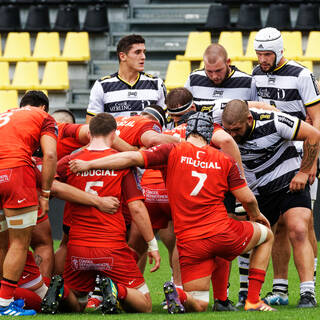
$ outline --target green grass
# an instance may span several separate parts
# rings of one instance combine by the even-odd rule
[[[105,319],[111,317],[115,320],[122,319],[138,320],[147,319],[169,319],[167,318],[186,320],[197,320],[217,318],[218,319],[249,319],[256,320],[256,318],[263,319],[319,319],[320,315],[320,308],[307,309],[297,309],[296,305],[299,299],[299,281],[297,273],[292,260],[290,261],[289,274],[289,305],[276,308],[280,311],[276,313],[260,312],[218,312],[214,313],[211,311],[212,299],[212,290],[210,294],[210,305],[207,312],[203,313],[192,313],[180,315],[168,315],[167,312],[160,307],[160,303],[164,298],[162,286],[165,281],[169,280],[171,276],[168,264],[168,257],[163,245],[159,242],[160,251],[162,260],[160,269],[155,273],[150,274],[148,265],[145,274],[145,278],[150,290],[153,303],[153,312],[150,314],[131,314],[109,315],[102,315],[98,313],[74,314],[40,315],[36,315],[38,319],[54,319],[58,320],[101,319]],[[230,280],[230,285],[229,298],[236,303],[239,287],[239,277],[236,259],[233,264]],[[270,264],[265,283],[262,289],[262,297],[272,289],[272,268]],[[317,300],[320,301],[320,296],[317,291]],[[320,271],[318,267],[318,273],[320,276]]]

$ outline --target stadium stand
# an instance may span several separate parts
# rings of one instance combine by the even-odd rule
[[[303,57],[303,59],[315,61],[320,61],[320,52],[318,46],[320,39],[320,31],[312,31],[309,33],[307,45],[306,49],[305,54]]]
[[[181,61],[171,60],[169,63],[167,71],[166,76],[165,84],[167,89],[170,90],[174,88],[184,86],[191,71],[191,65],[190,61]]]
[[[48,61],[45,66],[44,71],[43,78],[41,83],[40,88],[50,90],[65,90],[69,88],[68,65],[66,61]]]
[[[27,32],[9,32],[5,43],[4,53],[2,58],[0,59],[3,61],[20,61],[29,59],[31,57],[30,40],[30,34]]]
[[[280,30],[291,30],[292,28],[291,24],[290,11],[290,7],[288,4],[282,3],[272,3],[269,10],[267,19],[266,24],[267,27],[271,26],[276,28]]]
[[[310,31],[319,29],[319,23],[320,25],[319,16],[319,10],[318,6],[312,3],[302,3],[299,7],[295,28],[297,30],[303,30]]]
[[[50,31],[51,29],[50,21],[49,16],[49,10],[48,6],[40,5],[32,5],[28,11],[28,15],[24,30],[32,32],[46,31]]]
[[[200,29],[207,30],[211,32],[218,31],[227,30],[231,28],[230,15],[230,11],[229,6],[225,5],[220,5],[218,6],[214,4],[212,4],[209,9],[207,17],[205,26],[202,28],[200,26]]]
[[[5,112],[9,109],[18,107],[18,92],[15,90],[0,90],[0,113]]]
[[[89,6],[86,15],[84,23],[83,28],[84,31],[93,32],[97,32],[108,31],[109,29],[109,25],[107,15],[107,10],[105,5],[103,4],[97,4],[93,6]]]
[[[260,6],[255,4],[250,3],[248,4],[244,3],[240,5],[238,16],[238,20],[236,24],[236,29],[243,30],[258,30],[263,27],[262,26],[261,13]]]
[[[228,57],[233,60],[238,60],[243,58],[243,54],[242,33],[239,31],[227,32],[229,31],[221,31],[218,43],[222,45],[226,50],[228,53]]]
[[[286,58],[296,60],[301,60],[303,56],[302,43],[302,35],[300,31],[291,31],[293,32],[287,31],[283,31],[282,34],[284,45],[284,53],[286,57]]]
[[[42,61],[46,61],[55,60],[60,58],[60,50],[59,33],[57,32],[39,32],[37,35],[33,52],[32,57],[29,59],[33,60]]]
[[[0,30],[4,32],[16,31],[20,31],[21,29],[21,24],[19,7],[17,6],[11,5],[7,5],[5,6],[1,6],[0,9],[0,17],[1,15],[0,24]]]
[[[19,61],[16,65],[11,86],[12,89],[21,90],[26,90],[39,89],[40,85],[39,78],[39,72],[38,63],[36,62],[29,62]]]
[[[53,29],[57,31],[78,31],[80,30],[79,17],[79,12],[77,6],[69,4],[65,5],[60,5],[58,9],[57,15]]]
[[[0,62],[0,89],[6,89],[10,86],[9,69],[9,63],[7,62]]]

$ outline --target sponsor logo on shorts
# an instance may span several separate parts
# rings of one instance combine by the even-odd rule
[[[71,266],[73,270],[82,270],[80,271],[89,270],[96,270],[103,271],[112,270],[113,264],[113,258],[111,257],[95,258],[88,258],[71,256]]]
[[[18,204],[19,204],[26,200],[26,198],[24,198],[20,200],[17,200]]]
[[[133,280],[132,280],[128,282],[129,286],[131,286],[134,282],[136,279],[135,279]]]

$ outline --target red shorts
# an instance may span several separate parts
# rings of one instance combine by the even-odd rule
[[[252,223],[245,221],[238,221],[230,219],[230,224],[223,234],[221,233],[208,238],[196,240],[186,241],[180,244],[177,239],[177,246],[179,254],[179,260],[181,272],[182,284],[186,283],[190,281],[202,278],[211,275],[214,269],[214,257],[217,256],[230,261],[241,254],[252,238],[254,229]]]
[[[172,220],[168,197],[167,190],[164,183],[159,183],[157,184],[151,184],[143,187],[143,193],[145,197],[145,204],[148,210],[153,229],[160,229],[167,228],[169,220]]]
[[[76,246],[68,243],[68,249],[64,273],[64,281],[69,288],[82,292],[88,292],[92,291],[95,285],[96,274],[103,275],[109,277],[114,281],[123,285],[129,288],[135,288],[141,286],[145,281],[133,257],[132,252],[128,246],[121,249],[87,247]]]
[[[36,174],[34,168],[27,166],[18,167],[9,169],[0,169],[0,197],[3,208],[21,208],[38,205],[38,196],[36,184]]]
[[[29,288],[35,285],[41,281],[42,279],[39,268],[36,263],[32,252],[28,251],[26,263],[22,274],[18,282],[18,287],[27,288]]]
[[[39,207],[38,213],[37,224],[39,224],[44,221],[48,219],[49,219],[49,217],[47,213],[43,216],[40,218],[39,217],[42,213],[41,207],[40,209]]]

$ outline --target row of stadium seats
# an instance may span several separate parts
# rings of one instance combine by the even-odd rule
[[[286,58],[302,61],[307,60],[316,61],[320,61],[320,52],[318,45],[320,42],[320,31],[312,31],[309,33],[307,45],[305,53],[303,55],[302,42],[302,35],[300,31],[283,31],[282,35],[284,43],[284,54]],[[231,60],[247,60],[256,61],[257,57],[253,45],[254,39],[257,31],[250,32],[247,48],[244,55],[242,33],[239,31],[224,31],[220,33],[218,43],[225,47]],[[205,50],[212,42],[210,32],[190,32],[188,38],[184,55],[177,55],[176,59],[182,61],[182,60],[195,61],[201,61]]]
[[[6,112],[9,109],[18,107],[18,91],[16,90],[0,90],[0,113]]]
[[[240,5],[237,22],[233,25],[230,18],[230,10],[229,6],[225,4],[219,5],[211,5],[209,9],[206,24],[202,29],[210,31],[225,30],[257,30],[263,27],[261,16],[261,5],[251,3],[249,4],[243,3]],[[279,3],[270,4],[265,26],[271,26],[283,30],[319,30],[319,5],[310,3],[302,3],[299,8],[297,18],[295,22],[291,21],[290,8],[289,4]]]
[[[39,32],[36,37],[33,53],[31,55],[30,38],[30,34],[27,32],[15,33],[17,32],[10,32],[7,37],[3,55],[1,55],[1,47],[0,50],[0,61],[47,61],[52,60],[75,61],[86,61],[90,60],[89,37],[87,32],[67,32],[62,53],[60,51],[60,44],[59,33],[55,32]]]
[[[169,63],[166,75],[165,82],[166,87],[169,91],[174,88],[184,86],[191,71],[191,61],[185,61],[171,60]],[[253,69],[253,61],[231,61],[231,64],[236,66],[240,70],[249,74],[251,74]],[[312,61],[303,61],[302,64],[310,70],[313,71],[313,66]],[[199,67],[199,68],[203,68],[205,66],[202,60]]]
[[[10,82],[9,67],[9,62],[0,62],[0,89],[5,90],[15,89],[16,90],[32,90],[30,89],[39,90],[43,89],[50,90],[65,90],[69,88],[68,63],[65,61],[48,61],[45,65],[43,75],[41,82],[40,83],[39,76],[39,67],[38,62],[17,62],[14,70],[12,82]]]
[[[69,4],[70,5],[61,5],[58,10],[55,21],[54,23],[50,21],[49,7],[42,5],[34,5],[29,8],[26,22],[23,28],[21,24],[20,11],[20,7],[16,5],[0,6],[0,31],[32,31],[36,32],[41,31],[80,31],[80,30],[92,32],[100,32],[109,30],[109,26],[106,5],[104,4],[99,4],[88,6],[85,16],[85,19],[82,27],[80,27],[79,18],[79,10],[78,6]]]

